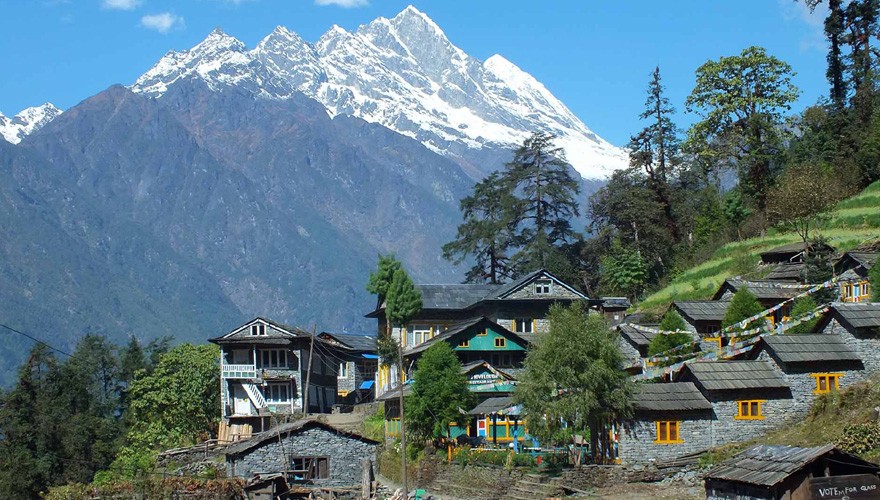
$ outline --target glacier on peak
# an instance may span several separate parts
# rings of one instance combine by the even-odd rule
[[[136,80],[130,89],[159,99],[178,78],[198,77],[214,90],[229,86],[244,88],[262,97],[284,99],[298,91],[322,103],[330,115],[346,114],[377,123],[415,139],[436,152],[454,157],[464,147],[472,149],[517,147],[532,131],[541,130],[557,135],[557,144],[565,149],[569,163],[585,178],[605,178],[614,170],[627,165],[626,153],[597,136],[540,82],[499,54],[480,62],[453,44],[434,21],[411,5],[390,19],[381,17],[350,31],[334,25],[313,44],[279,25],[252,49],[218,28],[190,50],[168,52],[157,64]]]
[[[51,103],[47,102],[39,106],[29,107],[21,111],[11,118],[9,118],[0,113],[0,137],[9,142],[15,144],[19,143],[24,137],[38,130],[62,113],[62,110],[58,108]]]

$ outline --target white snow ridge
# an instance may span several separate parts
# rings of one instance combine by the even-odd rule
[[[62,113],[62,111],[49,102],[39,106],[26,108],[11,118],[9,118],[0,113],[0,137],[9,142],[15,144],[19,143],[24,137],[38,130]]]
[[[411,5],[392,19],[379,18],[351,33],[335,25],[314,44],[279,26],[250,51],[241,42],[217,29],[191,50],[167,53],[154,67],[139,77],[131,89],[158,98],[179,78],[201,77],[212,90],[236,85],[263,97],[283,99],[298,91],[321,102],[331,115],[348,114],[379,124],[420,141],[434,151],[452,156],[463,146],[474,149],[489,147],[515,147],[536,129],[555,134],[568,159],[584,178],[604,178],[628,163],[624,152],[596,135],[537,80],[498,54],[482,62],[468,55],[449,41],[441,28]]]

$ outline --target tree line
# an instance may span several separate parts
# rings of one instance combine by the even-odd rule
[[[838,201],[880,179],[880,111],[875,71],[878,53],[872,43],[880,34],[877,21],[880,0],[828,0],[825,33],[828,40],[828,97],[794,115],[789,112],[801,92],[791,81],[795,74],[790,65],[756,46],[705,63],[695,70],[695,86],[683,104],[685,111],[699,118],[687,131],[676,126],[676,109],[666,95],[659,66],[650,73],[644,110],[638,117],[645,126],[635,132],[628,143],[629,167],[615,172],[605,186],[586,200],[584,211],[590,224],[580,233],[570,223],[580,212],[579,188],[562,150],[554,146],[554,137],[540,131],[524,141],[505,167],[476,184],[472,193],[461,201],[462,221],[455,239],[443,246],[443,255],[453,262],[471,264],[464,281],[495,283],[509,281],[543,266],[593,295],[624,295],[635,299],[666,284],[676,274],[702,261],[727,242],[761,235],[775,225],[797,232],[805,243],[813,238],[824,214]],[[805,0],[812,10],[823,0]]]

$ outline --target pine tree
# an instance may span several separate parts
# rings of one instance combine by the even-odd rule
[[[512,227],[516,228],[513,240],[520,249],[513,258],[517,274],[523,274],[545,266],[551,252],[556,248],[575,239],[579,236],[571,227],[570,220],[580,214],[576,200],[581,188],[572,175],[563,150],[554,145],[555,136],[537,131],[525,141],[515,152],[513,160],[507,164],[501,177],[505,189],[516,197],[513,207]]]
[[[764,308],[757,299],[746,287],[743,287],[734,294],[722,322],[722,327],[726,328],[738,323],[763,311]],[[764,322],[760,318],[748,324],[743,328],[735,328],[736,331],[746,330],[755,327]]]
[[[385,300],[385,313],[388,326],[396,324],[403,326],[407,322],[418,314],[422,307],[422,297],[403,267],[395,269]],[[380,355],[387,364],[392,364],[399,361],[398,345],[387,335],[379,344]]]
[[[452,348],[445,342],[438,342],[426,350],[419,359],[417,367],[413,375],[412,395],[407,398],[406,414],[409,432],[421,441],[428,439],[448,436],[449,424],[453,421],[463,425],[465,416],[458,409],[468,409],[473,406],[473,395],[468,387],[467,377],[461,371],[461,363]]]
[[[817,305],[814,299],[810,295],[796,299],[793,304],[790,315],[793,319],[815,310]],[[811,320],[803,322],[788,329],[786,333],[791,334],[802,334],[811,333],[813,328],[818,321],[818,317]]]
[[[683,318],[674,310],[670,309],[663,317],[660,324],[660,330],[667,332],[677,332],[670,334],[659,334],[654,337],[649,344],[648,349],[648,355],[652,356],[669,351],[677,347],[691,343],[693,339],[686,331],[687,326]]]
[[[498,172],[494,172],[475,185],[472,195],[461,200],[460,207],[464,222],[458,226],[456,239],[444,245],[442,249],[444,258],[456,264],[460,264],[470,257],[476,262],[466,274],[465,281],[469,283],[489,282],[495,285],[513,277],[513,271],[510,259],[510,252],[512,248],[513,210],[515,199],[502,181]]]
[[[377,295],[380,306],[385,299],[392,282],[395,271],[401,268],[402,264],[391,254],[386,255],[381,255],[378,257],[377,270],[370,274],[369,281],[366,287],[368,292]]]
[[[643,120],[651,120],[650,124],[632,138],[628,146],[631,167],[638,169],[646,175],[648,180],[648,187],[652,190],[657,201],[663,208],[665,223],[674,243],[680,241],[681,235],[673,210],[669,180],[673,169],[679,162],[678,154],[680,148],[677,129],[671,119],[674,109],[665,95],[658,66],[654,70],[648,89],[648,97],[645,104],[645,111],[638,117]]]

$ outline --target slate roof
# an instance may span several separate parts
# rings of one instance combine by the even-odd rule
[[[329,337],[336,340],[349,350],[356,351],[363,351],[374,352],[377,350],[376,343],[376,337],[372,335],[347,334],[330,332],[323,332],[319,335]]]
[[[630,300],[626,297],[601,297],[600,299],[604,308],[619,308],[628,309],[631,305]]]
[[[786,281],[797,282],[801,280],[805,271],[805,263],[785,263],[783,264],[777,264],[773,269],[766,277],[767,280],[780,281]]]
[[[701,321],[722,321],[725,315],[730,303],[729,301],[714,300],[712,301],[676,301],[672,304],[679,312],[683,316],[690,322]]]
[[[862,302],[860,303],[835,303],[831,305],[832,312],[841,318],[855,328],[871,328],[880,327],[880,302]]]
[[[749,449],[723,462],[709,471],[705,478],[707,480],[722,480],[733,481],[767,487],[775,486],[793,474],[826,455],[833,455],[838,462],[855,464],[865,468],[865,473],[877,472],[878,466],[839,450],[830,445],[826,445],[812,448],[804,448],[780,445],[760,445]]]
[[[776,258],[780,258],[788,255],[795,254],[795,255],[803,252],[806,246],[802,241],[790,244],[782,245],[760,253],[761,259],[766,262],[769,259]]]
[[[763,344],[783,363],[819,362],[842,361],[860,361],[860,357],[848,347],[843,338],[838,335],[826,334],[809,335],[805,334],[794,334],[790,335],[772,335],[762,338]]]
[[[716,300],[720,299],[728,288],[737,291],[744,287],[748,288],[749,292],[756,296],[757,299],[774,300],[783,300],[792,298],[802,293],[814,285],[797,285],[764,280],[760,281],[749,281],[733,278],[725,281],[713,297]]]
[[[878,260],[879,253],[875,251],[865,251],[854,250],[843,253],[834,264],[836,274],[840,274],[841,270],[841,264],[850,259],[867,270],[870,270]]]
[[[657,333],[641,329],[638,325],[622,324],[617,327],[620,334],[634,344],[641,347],[647,347],[651,341],[657,334]]]
[[[696,362],[685,365],[684,372],[690,373],[696,384],[708,391],[715,391],[753,389],[778,389],[789,388],[780,374],[775,370],[772,364],[766,361],[713,361],[711,362]]]
[[[489,398],[481,402],[468,412],[471,415],[483,415],[496,413],[511,407],[514,406],[514,401],[512,396],[505,396],[501,397],[495,397]]]
[[[234,444],[227,447],[224,452],[225,455],[237,455],[248,451],[268,441],[279,439],[280,434],[285,436],[312,428],[319,427],[337,434],[348,436],[361,441],[373,444],[379,444],[378,442],[358,434],[340,429],[315,419],[311,418],[305,418],[290,423],[282,424],[272,428],[268,431],[258,434],[251,438]]]
[[[712,410],[712,405],[700,392],[692,382],[674,382],[672,383],[644,383],[637,386],[634,396],[633,403],[635,409],[645,411],[673,411]]]

